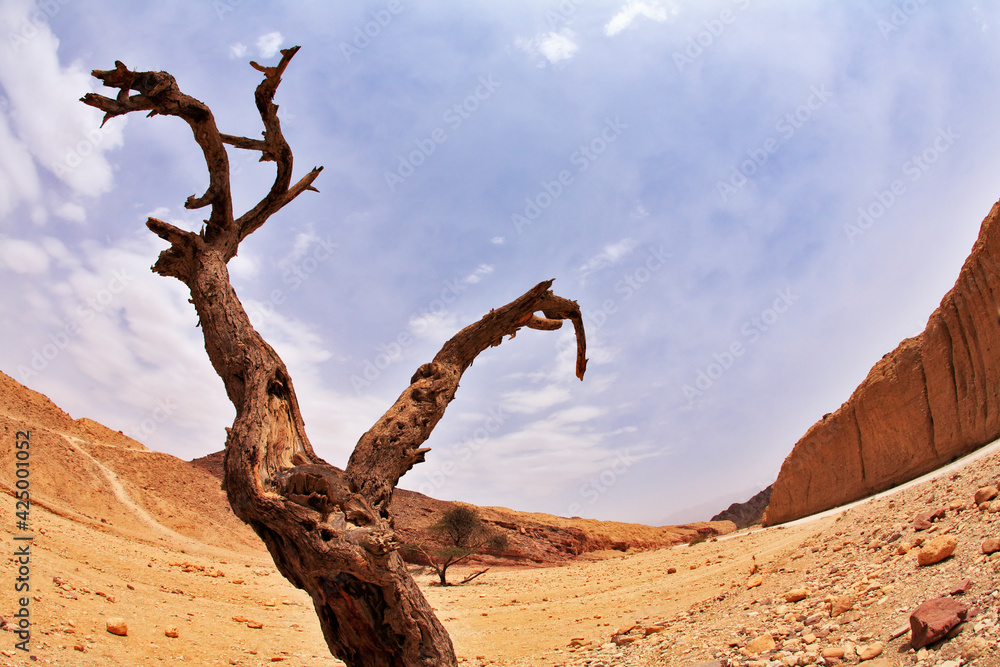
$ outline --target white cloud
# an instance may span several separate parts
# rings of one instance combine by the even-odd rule
[[[49,257],[45,250],[32,242],[16,239],[2,239],[0,243],[0,265],[5,267],[14,272],[24,274],[43,274],[47,272],[49,267]]]
[[[615,242],[604,246],[600,252],[589,258],[583,264],[580,269],[584,276],[594,271],[616,264],[636,247],[637,242],[633,239],[627,237]]]
[[[443,343],[451,338],[458,330],[458,319],[456,313],[445,311],[429,312],[413,317],[409,321],[409,329],[415,337],[437,343]]]
[[[513,413],[524,414],[533,414],[544,411],[571,398],[571,393],[567,387],[556,384],[549,384],[536,389],[518,390],[505,393],[502,397],[503,408]]]
[[[676,8],[667,9],[655,3],[629,0],[625,5],[605,26],[605,33],[609,36],[613,36],[630,27],[638,17],[642,16],[656,22],[662,22],[667,20],[669,16],[678,14]]]
[[[284,38],[280,32],[275,31],[260,36],[256,42],[256,46],[260,57],[266,59],[275,56],[279,51]]]
[[[567,28],[565,28],[558,33],[550,32],[539,41],[539,49],[544,56],[553,64],[557,64],[572,58],[579,48],[576,42],[576,36],[574,32]]]
[[[92,196],[110,191],[113,181],[112,170],[104,156],[105,152],[122,144],[123,118],[110,121],[101,129],[102,112],[79,103],[79,98],[94,88],[89,72],[78,63],[65,67],[60,65],[57,52],[59,44],[47,23],[30,20],[37,12],[34,3],[23,0],[11,0],[0,5],[0,34],[8,36],[0,42],[0,88],[8,98],[0,114],[0,138],[5,145],[0,163],[0,210],[9,210],[20,203],[36,201],[40,195],[35,169],[28,158],[50,171],[77,193]]]
[[[235,59],[236,58],[244,58],[248,51],[248,47],[241,42],[237,42],[237,43],[230,45],[229,49],[230,57]]]
[[[86,222],[86,210],[78,204],[67,202],[56,208],[54,212],[57,216],[68,221],[80,224]]]
[[[22,201],[36,200],[40,194],[40,184],[32,157],[26,145],[13,134],[5,116],[0,115],[0,144],[3,148],[0,152],[0,219],[10,213]]]
[[[482,277],[493,273],[494,269],[493,265],[481,264],[475,270],[475,271],[465,278],[464,282],[468,284],[475,284],[481,281]]]
[[[260,261],[258,257],[248,251],[243,251],[231,260],[228,264],[229,273],[234,280],[250,280],[256,278],[259,273],[260,267]]]
[[[539,67],[545,66],[545,61],[551,64],[560,64],[572,58],[577,52],[579,47],[576,41],[576,35],[570,28],[565,28],[558,32],[550,32],[537,35],[533,39],[518,38],[514,44],[523,51],[537,60]],[[538,58],[539,54],[545,59]]]

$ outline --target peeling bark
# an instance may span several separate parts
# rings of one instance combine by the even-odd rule
[[[254,97],[264,126],[263,140],[220,134],[210,108],[182,92],[172,76],[164,72],[134,72],[118,61],[114,70],[92,72],[107,86],[120,89],[115,98],[89,93],[81,101],[105,112],[105,120],[136,111],[179,117],[189,124],[209,169],[209,185],[204,195],[188,197],[187,209],[211,208],[202,230],[193,233],[150,217],[146,227],[172,245],[161,253],[152,268],[161,275],[175,277],[187,285],[203,331],[206,351],[238,413],[226,441],[224,486],[234,512],[262,538],[282,575],[311,595],[326,640],[333,654],[350,666],[456,666],[451,640],[408,572],[399,554],[388,503],[398,480],[430,450],[421,447],[455,395],[460,378],[479,353],[525,327],[543,330],[558,329],[566,319],[573,323],[577,340],[577,376],[582,379],[586,366],[584,329],[578,304],[552,294],[548,280],[457,333],[430,362],[420,367],[396,402],[359,441],[344,471],[318,458],[308,440],[291,379],[282,360],[253,327],[230,282],[226,263],[236,255],[240,242],[313,184],[323,168],[317,166],[292,185],[293,154],[282,134],[273,98],[285,69],[299,47],[283,50],[278,66],[251,65],[264,75]],[[262,160],[276,163],[276,179],[264,199],[237,219],[233,212],[227,146],[260,152]]]

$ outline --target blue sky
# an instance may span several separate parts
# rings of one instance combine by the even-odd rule
[[[100,85],[88,73],[122,61],[132,69],[170,71],[184,91],[211,105],[222,132],[256,137],[261,129],[251,95],[260,77],[247,62],[276,63],[278,49],[301,44],[279,90],[280,116],[300,175],[317,164],[325,167],[315,186],[245,242],[230,271],[254,323],[285,359],[295,380],[311,441],[329,462],[343,466],[356,441],[452,333],[550,277],[557,293],[580,302],[588,328],[590,367],[583,383],[573,377],[572,332],[526,331],[479,357],[431,439],[428,460],[405,475],[400,485],[442,498],[559,514],[660,524],[703,519],[773,482],[784,457],[811,424],[843,403],[879,358],[922,327],[953,282],[1000,188],[996,110],[1000,101],[1000,4],[987,2],[606,2],[588,1],[288,3],[227,0],[136,3],[4,0],[0,14],[0,369],[49,397],[75,417],[91,417],[186,460],[219,450],[234,413],[208,361],[184,286],[148,271],[163,244],[142,226],[150,214],[194,230],[203,216],[181,206],[207,185],[204,163],[187,127],[177,119],[133,116],[100,125],[100,114],[76,101]],[[250,208],[269,186],[273,168],[236,149],[230,152],[237,209]]]

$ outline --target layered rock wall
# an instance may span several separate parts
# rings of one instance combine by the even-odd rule
[[[933,470],[1000,437],[1000,202],[996,203],[984,221],[979,236],[954,285],[931,316],[923,334],[904,340],[894,351],[884,356],[841,408],[817,422],[803,436],[783,463],[764,517],[764,525],[779,524],[848,503],[892,487]]]

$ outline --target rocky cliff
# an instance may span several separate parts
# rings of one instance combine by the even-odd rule
[[[764,525],[776,525],[853,501],[913,479],[1000,437],[1000,222],[1000,202],[984,220],[978,238],[952,290],[947,293],[922,334],[906,340],[879,361],[845,404],[813,425],[799,441],[783,463],[764,517]]]

